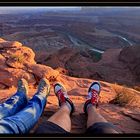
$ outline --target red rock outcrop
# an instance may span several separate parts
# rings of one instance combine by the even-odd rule
[[[1,39],[0,40],[0,64],[1,62],[0,69],[0,82],[2,89],[5,85],[7,87],[16,86],[17,84],[17,80],[22,77],[28,80],[30,82],[28,83],[34,84],[37,82],[36,77],[40,79],[40,78],[45,77],[49,79],[51,78],[55,79],[58,76],[59,72],[47,66],[36,64],[35,59],[34,61],[35,56],[34,52],[29,48],[23,45],[19,42],[15,41],[8,41]]]

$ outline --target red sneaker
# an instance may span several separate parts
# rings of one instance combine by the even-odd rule
[[[93,82],[90,86],[88,90],[88,94],[87,98],[88,98],[84,105],[84,109],[83,107],[85,113],[87,114],[87,106],[88,104],[92,104],[92,105],[97,107],[98,106],[99,96],[101,89],[100,83],[98,82]]]
[[[59,105],[60,107],[62,104],[63,103],[67,103],[65,102],[69,103],[69,104],[71,107],[71,114],[74,112],[75,108],[73,103],[69,98],[66,90],[64,86],[63,87],[60,83],[56,83],[54,86],[54,91],[58,99]]]

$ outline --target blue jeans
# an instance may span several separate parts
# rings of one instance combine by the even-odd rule
[[[29,133],[29,132],[34,126],[37,122],[43,111],[46,104],[46,94],[44,93],[37,92],[29,102],[25,94],[21,92],[18,92],[15,94],[4,103],[2,104],[0,104],[0,133],[7,134],[20,134]]]

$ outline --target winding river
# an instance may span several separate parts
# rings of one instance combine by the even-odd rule
[[[130,42],[132,41],[130,41],[124,37],[120,35],[114,34],[116,36],[120,38],[126,42],[131,46],[134,45]]]
[[[132,42],[123,36],[120,35],[112,31],[110,31],[102,27],[96,26],[96,29],[101,30],[105,30],[115,36],[121,39],[127,43],[128,43],[128,45],[132,46],[134,44]]]
[[[88,43],[88,42],[82,40],[76,36],[67,31],[65,32],[61,30],[62,31],[58,30],[56,30],[66,35],[72,43],[76,46],[83,46],[83,45],[88,47],[92,49],[89,50],[94,50],[92,51],[97,52],[102,54],[105,52],[102,50],[94,47],[89,44]],[[108,31],[109,32],[113,34],[114,36],[118,37],[127,43],[131,46],[134,45],[130,42],[132,41],[130,41],[124,37],[115,33]]]
[[[86,43],[70,35],[68,35],[68,36],[72,43],[73,42],[75,45],[79,45],[84,44],[89,46],[87,43],[85,44]],[[112,33],[113,35],[121,39],[127,43],[131,46],[133,45],[131,41],[130,41],[126,38],[122,36],[115,33]],[[96,48],[94,48],[90,49],[96,52],[101,53],[101,54],[105,52],[104,51]],[[110,33],[111,33],[111,32],[110,31]]]
[[[82,44],[87,46],[87,44],[90,48],[92,46],[90,46],[86,43],[70,35],[68,35],[69,38],[74,45],[79,46]],[[99,49],[94,48],[90,49],[96,52],[101,53],[101,54],[105,52],[104,51]]]

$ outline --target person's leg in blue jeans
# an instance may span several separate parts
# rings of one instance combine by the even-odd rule
[[[49,96],[50,89],[50,85],[48,80],[46,79],[42,79],[39,84],[37,93],[35,94],[31,100],[30,99],[26,107],[24,108],[19,112],[12,116],[4,118],[5,119],[0,120],[0,133],[9,133],[18,134],[29,133],[29,132],[34,126],[37,122],[43,111],[46,104],[47,98],[48,94]]]
[[[0,104],[0,119],[2,119],[9,116],[13,115],[18,112],[18,111],[22,109],[26,106],[28,101],[27,97],[28,91],[28,84],[26,80],[24,79],[20,79],[18,82],[18,88],[16,93],[7,100],[4,103]]]

